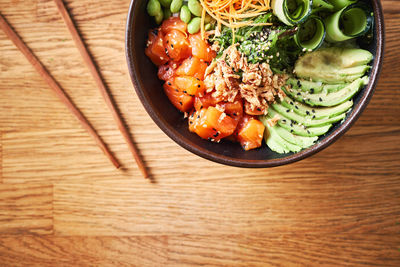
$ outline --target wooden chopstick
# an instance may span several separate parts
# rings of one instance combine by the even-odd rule
[[[112,154],[106,145],[98,135],[94,129],[80,111],[77,109],[68,96],[58,84],[32,52],[24,43],[18,35],[14,31],[1,14],[0,15],[0,26],[5,33],[9,38],[15,45],[25,56],[37,71],[53,90],[58,97],[75,116],[79,121],[83,127],[94,139],[97,144],[102,150],[104,153],[110,160],[116,168],[121,167],[117,160]]]
[[[79,51],[91,73],[107,105],[110,110],[115,121],[127,144],[140,170],[145,178],[149,178],[149,175],[136,147],[133,142],[121,118],[107,89],[99,72],[94,63],[73,22],[62,0],[54,0],[57,6],[59,11],[63,18],[66,25],[69,30],[76,45]]]

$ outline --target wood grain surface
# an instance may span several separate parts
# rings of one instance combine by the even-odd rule
[[[383,0],[386,28],[386,47],[383,71],[371,102],[355,125],[333,145],[312,157],[290,165],[268,169],[242,169],[220,165],[195,156],[174,143],[152,122],[134,92],[127,70],[124,51],[124,32],[129,0],[98,1],[92,0],[71,0],[65,1],[118,106],[147,166],[155,179],[155,184],[143,179],[101,96],[52,0],[0,0],[0,11],[91,122],[124,167],[120,170],[114,169],[89,136],[5,35],[0,31],[0,266],[266,266],[270,265],[293,266],[347,265],[352,266],[400,266],[400,0]]]

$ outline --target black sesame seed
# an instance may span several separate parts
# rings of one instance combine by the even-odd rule
[[[193,122],[191,121],[188,123],[193,124]]]
[[[306,111],[306,115],[310,115],[310,112],[308,111]]]
[[[217,137],[219,136],[219,135],[218,131],[217,133],[212,136]]]
[[[182,105],[184,104],[180,101],[179,104]]]
[[[200,81],[199,77],[198,79],[197,77],[196,80]]]
[[[212,128],[212,130],[217,131],[215,128]]]
[[[188,91],[184,91],[182,92],[186,94],[187,92]]]
[[[310,91],[312,93],[314,93],[314,88],[311,88]]]
[[[311,131],[307,130],[307,133],[310,134],[310,132]]]
[[[257,111],[261,111],[261,108],[257,108]]]
[[[290,132],[293,133],[294,131],[295,130],[291,129]]]
[[[237,113],[233,113],[234,116],[237,116]]]
[[[313,115],[312,119],[315,119],[316,117],[317,116]]]
[[[299,106],[295,105],[295,108],[298,109],[298,107]]]
[[[286,123],[286,119],[283,119],[282,122]]]
[[[312,109],[312,112],[315,113],[315,111],[316,110]]]
[[[203,109],[203,105],[201,105],[200,109]]]
[[[291,100],[290,103],[291,105],[295,105],[294,104]]]
[[[201,86],[202,85],[198,84],[197,87],[200,88]]]
[[[301,94],[302,93],[298,92],[297,95],[300,96]]]
[[[287,109],[286,112],[289,113],[290,111],[291,110]]]
[[[297,86],[300,87],[301,87],[301,82],[299,81],[297,81]]]
[[[177,92],[179,92],[179,90],[177,89],[174,90]]]
[[[198,115],[197,118],[198,119],[201,117]]]
[[[171,82],[167,82],[167,83],[170,87],[172,85]]]
[[[319,101],[322,102],[322,98],[320,97],[319,96]]]
[[[169,71],[169,67],[168,68],[167,66],[166,71]]]

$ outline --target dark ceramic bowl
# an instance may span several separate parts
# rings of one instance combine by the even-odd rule
[[[329,146],[348,130],[361,114],[370,100],[375,89],[382,64],[384,45],[384,24],[381,4],[379,0],[370,0],[375,14],[374,37],[372,44],[362,47],[374,53],[373,67],[371,71],[369,84],[354,98],[354,106],[344,122],[333,127],[327,134],[320,138],[318,143],[309,148],[296,153],[280,154],[273,152],[265,145],[258,149],[245,152],[239,145],[227,141],[219,143],[213,143],[202,139],[195,134],[189,132],[187,120],[183,116],[169,101],[163,92],[161,82],[157,77],[157,69],[144,54],[148,30],[155,26],[151,18],[147,15],[146,8],[147,0],[132,0],[127,20],[126,33],[126,54],[129,70],[136,92],[148,113],[157,125],[174,141],[186,149],[204,158],[223,164],[241,167],[273,167],[298,161],[316,153]]]

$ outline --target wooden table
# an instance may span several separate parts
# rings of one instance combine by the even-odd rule
[[[220,165],[195,156],[174,143],[152,122],[135,94],[127,72],[124,50],[124,29],[129,0],[98,1],[92,0],[68,0],[67,4],[83,36],[95,58],[156,182],[152,183],[142,178],[66,28],[52,0],[0,0],[0,10],[93,124],[124,166],[123,170],[116,170],[20,53],[0,30],[0,262],[1,266],[110,265],[162,266],[193,265],[241,266],[286,265],[363,265],[400,266],[400,0],[384,0],[387,40],[384,68],[373,99],[357,123],[338,141],[327,149],[303,161],[286,166],[268,169],[242,169]]]

